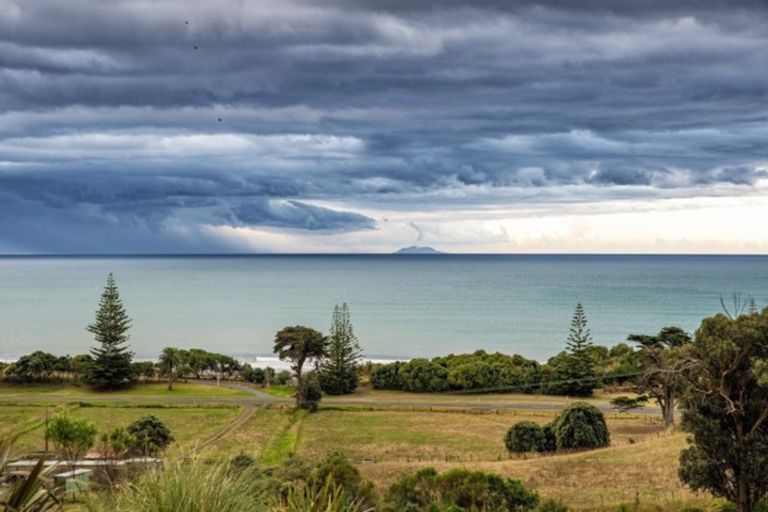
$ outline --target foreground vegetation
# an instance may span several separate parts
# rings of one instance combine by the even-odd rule
[[[162,420],[153,414],[128,423],[115,406],[99,424],[97,409],[87,402],[65,405],[46,427],[46,437],[73,468],[100,432],[113,453],[148,446],[146,431],[163,433],[162,449],[174,438],[165,422],[179,430],[179,440],[192,425],[191,438],[204,440],[197,450],[188,447],[171,456],[202,452],[214,466],[209,472],[179,461],[159,475],[143,477],[119,490],[107,488],[101,496],[104,509],[173,510],[188,497],[181,483],[188,474],[191,501],[212,503],[221,510],[248,509],[252,505],[274,510],[405,510],[430,512],[465,510],[568,510],[558,499],[592,510],[615,507],[618,496],[634,489],[634,502],[625,506],[640,510],[649,491],[657,494],[670,491],[669,507],[716,496],[740,512],[763,510],[768,489],[768,327],[768,309],[739,308],[705,319],[693,337],[673,326],[652,335],[630,335],[637,348],[622,343],[610,349],[593,346],[583,306],[576,306],[565,350],[543,365],[516,355],[476,353],[379,365],[360,365],[360,347],[353,332],[347,305],[336,306],[330,336],[305,326],[285,327],[275,335],[274,352],[292,368],[289,373],[253,368],[219,354],[165,347],[156,363],[133,362],[127,343],[130,320],[122,305],[114,279],[110,275],[94,323],[88,326],[97,343],[89,355],[62,358],[36,351],[3,369],[4,379],[14,385],[58,381],[87,384],[90,393],[132,401],[130,416],[138,412],[136,399],[161,396],[157,381],[163,379],[167,396],[190,397],[197,391],[181,382],[190,375],[263,383],[276,396],[291,394],[297,408],[284,412],[229,409],[232,415],[215,413],[216,435],[209,435],[204,418],[179,420],[179,408]],[[662,411],[661,423],[641,416],[608,417],[591,403],[572,404],[554,418],[539,405],[512,421],[500,414],[431,418],[414,427],[417,412],[398,418],[397,411],[357,416],[347,410],[318,408],[323,395],[352,394],[361,381],[369,381],[374,388],[410,392],[523,392],[589,398],[600,385],[621,387],[631,395],[612,397],[611,404],[625,414],[652,398]],[[29,409],[8,412],[17,445],[28,451],[39,450],[40,419],[22,419]],[[657,439],[647,436],[613,436],[617,420],[632,418],[653,426]],[[539,493],[549,488],[536,477],[535,468],[546,471],[557,486],[543,502]],[[682,427],[690,434],[685,443],[674,431],[676,404],[684,405]],[[5,395],[22,400],[36,396],[32,388],[18,387]],[[208,400],[230,400],[243,391],[209,391]],[[601,466],[612,483],[603,487],[591,469]],[[582,473],[569,496],[562,495],[570,475]],[[65,396],[74,389],[65,386],[37,396]],[[689,488],[662,485],[658,482],[675,476]],[[134,385],[140,377],[152,382],[140,391]],[[644,484],[636,469],[654,477]],[[446,414],[439,403],[429,414]],[[336,412],[344,417],[322,424]],[[303,457],[323,463],[302,464]],[[251,480],[241,480],[244,471],[251,472]],[[221,457],[239,451],[231,460]]]

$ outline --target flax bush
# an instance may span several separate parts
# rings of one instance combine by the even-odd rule
[[[229,470],[228,465],[208,465],[196,460],[188,463],[168,462],[164,470],[149,472],[112,494],[104,496],[89,508],[97,512],[262,512],[267,508],[266,497],[248,472],[236,474]]]

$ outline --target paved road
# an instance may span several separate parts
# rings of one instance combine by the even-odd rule
[[[221,382],[222,387],[244,391],[252,395],[252,398],[234,397],[207,397],[119,396],[112,395],[108,396],[89,395],[77,396],[49,396],[37,394],[0,395],[0,402],[25,402],[40,401],[64,403],[73,402],[122,402],[145,403],[159,402],[179,404],[201,405],[216,404],[228,404],[252,407],[293,404],[293,400],[275,397],[252,387],[242,384]],[[470,398],[454,401],[434,401],[398,399],[358,398],[325,398],[322,403],[324,406],[377,408],[450,409],[490,410],[562,410],[568,403],[547,402],[539,403],[528,400],[518,402],[509,400],[494,402],[485,400],[476,402]],[[643,414],[659,415],[662,411],[657,407],[646,407],[635,412]],[[595,403],[594,405],[604,412],[616,412],[614,408],[606,403]]]

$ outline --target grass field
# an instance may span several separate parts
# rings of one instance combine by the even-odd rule
[[[207,447],[203,453],[204,457],[222,460],[226,460],[241,453],[245,453],[259,459],[263,456],[266,448],[275,444],[277,440],[290,425],[291,419],[289,412],[284,409],[261,408],[257,410],[252,418],[242,427],[225,438],[218,441]]]
[[[513,423],[526,419],[542,423],[550,421],[555,413],[544,411],[526,411],[494,413],[368,411],[351,409],[346,410],[322,410],[303,419],[297,444],[297,455],[313,460],[332,450],[343,451],[355,461],[365,476],[383,491],[400,475],[428,465],[441,469],[462,466],[496,472],[509,477],[517,478],[546,497],[558,498],[582,510],[614,510],[618,503],[672,504],[687,503],[698,499],[682,486],[677,478],[678,456],[685,443],[684,434],[665,434],[657,418],[638,415],[607,414],[612,440],[611,448],[573,454],[510,456],[503,447],[503,435]]]
[[[85,386],[77,386],[69,384],[55,385],[34,385],[0,384],[0,394],[4,397],[32,397],[41,396],[54,398],[63,397],[85,397],[98,396],[121,397],[156,397],[160,398],[175,397],[192,398],[196,397],[205,398],[247,398],[252,396],[246,391],[197,383],[175,383],[172,391],[168,391],[166,383],[141,383],[126,389],[117,391],[95,391]]]
[[[414,393],[398,391],[363,389],[354,394],[341,396],[325,396],[322,402],[328,405],[342,405],[349,402],[370,402],[375,405],[383,402],[420,403],[459,404],[471,402],[477,404],[507,404],[534,403],[540,406],[556,406],[561,407],[574,401],[573,398],[561,396],[514,393],[496,393],[482,394],[451,392],[439,393]],[[632,395],[632,393],[596,393],[594,397],[582,398],[578,400],[593,403],[607,404],[615,397],[625,395]]]
[[[381,461],[495,461],[509,458],[503,443],[504,435],[511,425],[519,421],[528,420],[544,423],[551,421],[556,413],[548,411],[471,412],[435,412],[369,411],[351,408],[346,410],[322,410],[308,417],[304,422],[297,452],[311,456],[321,456],[322,452],[338,450],[343,451],[353,458]],[[655,418],[614,414],[609,414],[608,421],[614,445],[624,445],[658,435],[662,428]]]
[[[272,385],[268,387],[260,388],[259,389],[275,397],[280,398],[290,398],[294,396],[296,391],[294,387],[286,385]]]
[[[195,444],[203,441],[235,419],[241,412],[241,407],[224,405],[203,407],[187,406],[160,407],[141,404],[110,404],[109,406],[79,407],[71,407],[70,414],[75,417],[87,419],[95,423],[100,433],[107,432],[118,426],[125,426],[144,415],[153,414],[168,425],[176,441],[172,447],[172,453],[193,448]],[[27,425],[36,426],[22,435],[14,445],[14,453],[22,454],[45,449],[43,421],[45,416],[45,407],[15,406],[3,406],[3,413],[0,417],[0,429],[19,431],[16,425]],[[51,414],[55,414],[58,410],[52,407]]]
[[[469,463],[435,462],[428,464],[440,470],[461,466],[499,473],[508,477],[520,479],[530,488],[538,491],[542,496],[561,499],[575,510],[615,511],[618,504],[625,503],[631,506],[630,510],[676,510],[679,505],[706,501],[707,497],[694,495],[681,484],[677,478],[678,456],[685,443],[685,435],[678,433],[651,437],[632,445],[627,444],[589,452],[497,461],[480,461]],[[385,488],[397,479],[401,474],[417,470],[426,464],[415,462],[385,462],[374,464],[363,464],[358,466],[365,477],[375,482],[378,487]]]
[[[345,453],[381,491],[402,475],[428,465],[441,469],[460,466],[489,471],[519,479],[545,497],[561,498],[575,510],[615,511],[619,503],[627,503],[632,511],[675,510],[681,504],[706,502],[707,496],[696,497],[679,483],[677,472],[679,452],[685,446],[685,434],[662,432],[659,415],[606,413],[611,435],[610,448],[571,454],[510,456],[502,443],[509,426],[523,419],[546,423],[557,413],[553,410],[460,410],[461,403],[527,403],[564,405],[566,398],[525,395],[482,395],[418,394],[372,391],[345,398],[325,399],[318,413],[295,412],[284,405],[257,409],[250,421],[202,450],[203,458],[224,461],[240,453],[250,454],[266,466],[274,466],[293,456],[314,462],[335,450]],[[148,384],[116,394],[115,401],[82,405],[74,399],[51,410],[71,409],[72,415],[93,420],[101,432],[125,425],[143,415],[152,413],[168,424],[177,440],[169,455],[182,453],[226,427],[241,414],[242,408],[226,404],[204,406],[169,404],[164,396],[177,396],[230,399],[247,392],[197,384],[182,384],[170,395],[162,384]],[[0,404],[0,434],[21,428],[27,430],[18,443],[16,452],[40,449],[43,445],[42,422],[49,397],[64,402],[69,397],[83,396],[82,388],[60,387],[53,390],[37,389],[30,404],[9,400]],[[363,398],[371,403],[353,406],[347,402]],[[594,400],[606,402],[611,396],[602,395]],[[6,388],[0,390],[7,399],[12,396]],[[431,404],[454,404],[445,408]],[[397,402],[411,404],[399,408]],[[283,390],[273,389],[278,397]]]
[[[510,456],[503,447],[503,434],[515,422],[527,419],[543,423],[551,420],[555,413],[547,411],[464,412],[405,411],[325,408],[314,414],[297,415],[288,409],[262,409],[244,428],[206,450],[206,456],[224,460],[238,453],[248,453],[267,465],[276,464],[295,453],[297,457],[314,462],[331,451],[342,451],[356,463],[365,477],[372,481],[383,491],[401,475],[428,465],[441,469],[460,466],[491,471],[522,480],[545,497],[560,498],[580,510],[614,510],[619,503],[640,504],[639,510],[656,510],[650,504],[673,505],[702,501],[684,488],[676,477],[678,455],[685,442],[684,434],[664,434],[658,418],[641,415],[607,414],[613,444],[607,449],[571,454]]]

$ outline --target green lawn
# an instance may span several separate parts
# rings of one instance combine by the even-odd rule
[[[64,405],[47,407],[39,405],[9,406],[3,405],[1,410],[0,419],[0,439],[12,436],[40,426],[45,418],[47,408],[50,415],[72,408]]]
[[[227,460],[236,455],[243,453],[258,459],[262,457],[266,449],[277,441],[290,426],[292,421],[290,409],[261,408],[256,410],[255,414],[244,426],[233,432],[228,436],[214,443],[206,448],[203,453],[203,457],[220,460]]]
[[[154,415],[167,424],[176,440],[172,449],[172,453],[193,448],[196,443],[202,442],[234,420],[242,411],[241,407],[224,405],[203,407],[187,406],[153,406],[142,404],[132,404],[123,406],[110,404],[109,406],[73,407],[70,413],[73,417],[84,418],[94,422],[100,433],[108,432],[119,426],[126,426],[136,419],[146,415]],[[44,449],[44,429],[42,423],[45,413],[45,407],[13,406],[4,406],[0,422],[0,428],[4,428],[8,431],[15,429],[13,424],[37,426],[17,439],[13,452],[21,454]]]
[[[174,397],[193,398],[197,397],[206,398],[247,398],[252,396],[247,391],[218,387],[214,384],[186,383],[175,383],[172,391],[167,391],[167,383],[140,383],[126,389],[117,391],[95,391],[85,386],[77,386],[69,384],[57,385],[26,385],[2,383],[0,387],[0,395],[7,398],[15,396],[24,397],[33,396],[56,397],[120,396],[131,397]]]
[[[294,396],[296,391],[294,387],[286,385],[273,385],[263,388],[259,389],[275,397],[282,398],[290,398]]]

